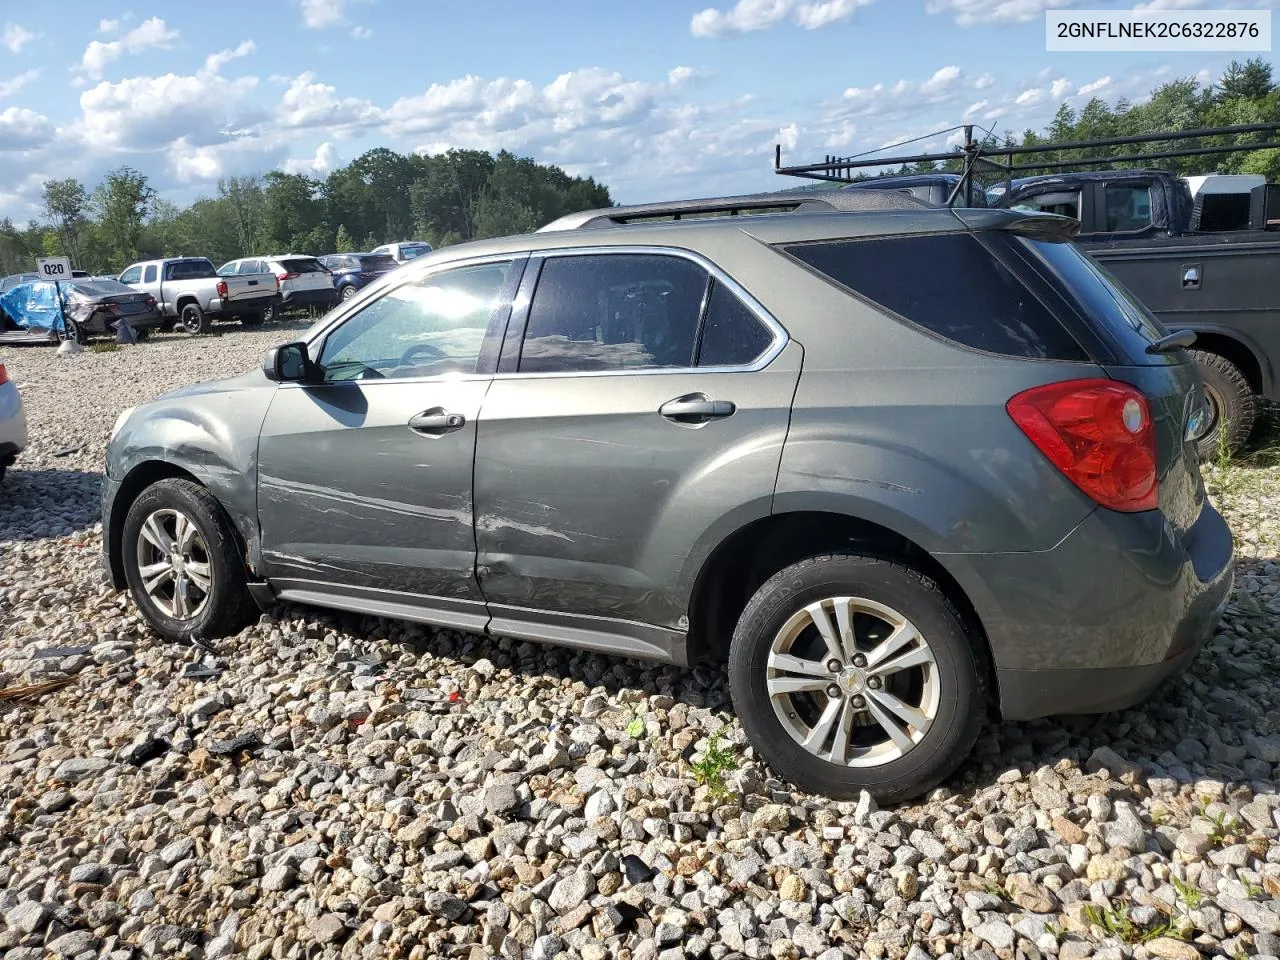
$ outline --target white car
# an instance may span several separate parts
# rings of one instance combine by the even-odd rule
[[[389,255],[398,263],[404,263],[432,252],[433,248],[431,244],[421,241],[406,241],[382,245],[375,248],[371,253]]]
[[[217,272],[222,277],[267,273],[275,275],[281,300],[276,310],[279,314],[294,309],[315,308],[327,310],[338,302],[338,294],[335,288],[332,275],[314,256],[285,254],[271,256],[244,258],[226,263]],[[273,318],[270,311],[266,319]]]
[[[16,385],[10,381],[5,366],[0,362],[0,481],[27,444],[27,429],[22,400]]]

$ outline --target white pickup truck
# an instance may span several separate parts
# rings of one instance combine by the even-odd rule
[[[206,333],[214,320],[237,319],[245,326],[257,326],[280,301],[276,277],[269,273],[221,277],[207,258],[170,258],[133,264],[119,275],[120,282],[152,296],[166,319],[163,329],[171,329],[176,322],[191,334]]]

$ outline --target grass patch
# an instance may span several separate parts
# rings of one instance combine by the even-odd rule
[[[1188,910],[1196,910],[1203,901],[1203,895],[1199,889],[1184,879],[1174,876],[1170,879],[1176,896],[1185,905]]]
[[[117,352],[121,349],[121,345],[113,342],[93,343],[86,348],[89,353],[100,354]]]
[[[692,762],[690,766],[695,781],[708,787],[712,795],[721,798],[727,797],[730,793],[726,779],[736,768],[738,760],[735,748],[730,744],[725,744],[723,739],[726,727],[722,727],[709,737],[707,747],[701,759]]]
[[[1123,909],[1118,910],[1109,905],[1105,907],[1091,904],[1085,907],[1084,912],[1085,919],[1092,925],[1099,927],[1110,935],[1117,937],[1127,944],[1142,944],[1161,937],[1182,939],[1180,935],[1173,927],[1169,919],[1164,918],[1146,927],[1136,924],[1129,916],[1127,910]]]

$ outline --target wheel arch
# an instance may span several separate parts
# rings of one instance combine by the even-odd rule
[[[1192,327],[1187,328],[1196,333],[1196,341],[1191,348],[1218,355],[1229,361],[1239,369],[1256,395],[1271,398],[1275,391],[1275,379],[1269,363],[1265,359],[1265,354],[1258,345],[1237,331],[1214,327]]]
[[[880,524],[845,513],[814,509],[772,514],[743,525],[721,541],[704,562],[694,582],[689,605],[688,660],[724,662],[736,621],[755,591],[774,573],[800,560],[823,553],[858,550],[907,562],[935,580],[985,647],[988,670],[992,662],[990,645],[981,619],[965,590],[944,564],[908,536]],[[994,691],[994,672],[989,678]]]
[[[126,583],[123,561],[123,534],[124,520],[133,504],[146,489],[166,479],[188,480],[199,485],[213,494],[223,512],[242,560],[249,566],[249,550],[244,532],[206,481],[188,470],[173,463],[160,460],[147,460],[133,467],[122,481],[111,503],[109,516],[103,516],[103,527],[106,544],[105,554],[109,579],[116,589],[125,589]]]

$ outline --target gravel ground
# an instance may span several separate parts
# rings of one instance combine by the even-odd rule
[[[247,368],[284,332],[277,326],[195,341],[177,336],[113,353],[58,357],[48,348],[12,350],[3,358],[23,391],[34,435],[31,448],[0,491],[0,686],[69,677],[71,684],[27,703],[0,705],[0,954],[9,960],[62,956],[525,958],[856,957],[1187,958],[1280,955],[1280,692],[1278,686],[1280,466],[1265,452],[1246,465],[1208,471],[1241,543],[1236,596],[1218,633],[1187,674],[1165,685],[1145,707],[1105,717],[994,726],[957,777],[922,803],[887,810],[793,793],[754,760],[731,713],[720,671],[688,671],[370,619],[286,607],[209,652],[151,638],[126,599],[99,580],[98,474],[104,441],[119,410],[174,386]]]

